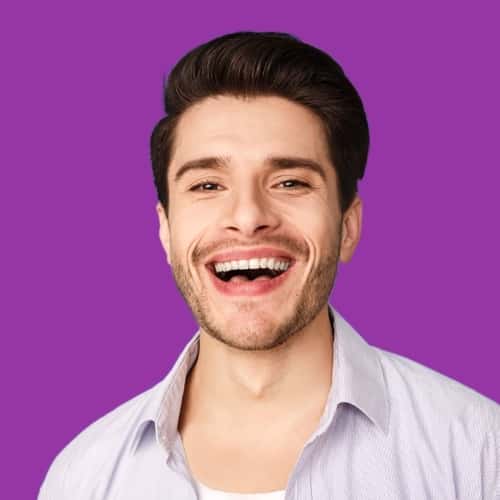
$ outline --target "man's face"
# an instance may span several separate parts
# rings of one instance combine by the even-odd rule
[[[333,285],[338,259],[349,261],[359,237],[361,204],[358,198],[343,219],[340,213],[335,171],[329,159],[326,140],[319,118],[306,108],[280,97],[260,97],[248,99],[220,96],[206,99],[188,109],[178,123],[171,162],[168,168],[169,202],[168,219],[159,204],[160,236],[178,286],[203,331],[229,346],[245,350],[266,350],[280,345],[310,322],[326,304]]]

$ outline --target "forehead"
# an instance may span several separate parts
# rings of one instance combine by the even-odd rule
[[[272,96],[263,96],[252,98],[244,98],[229,96],[208,97],[189,108],[181,117],[176,130],[171,160],[171,171],[183,163],[198,157],[209,156],[227,156],[237,161],[251,161],[256,162],[270,155],[277,155],[306,157],[324,163],[328,161],[328,152],[325,133],[320,119],[309,109],[284,98]]]

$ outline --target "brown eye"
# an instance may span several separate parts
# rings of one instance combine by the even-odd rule
[[[289,179],[279,183],[279,185],[281,185],[287,189],[299,188],[303,188],[310,187],[308,183],[294,179]]]
[[[217,191],[220,186],[219,184],[210,182],[205,182],[196,185],[190,188],[190,191]]]

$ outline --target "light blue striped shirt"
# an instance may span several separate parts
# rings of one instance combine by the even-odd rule
[[[305,444],[289,477],[285,495],[286,500],[372,499],[477,499],[500,500],[500,405],[457,382],[406,358],[369,345],[334,309],[329,310],[334,324],[333,379],[324,412],[316,429]],[[51,466],[40,491],[39,500],[150,500],[157,499],[194,500],[199,498],[198,487],[189,470],[177,426],[186,376],[197,357],[199,345],[199,330],[185,348],[166,378],[156,386],[122,405],[87,428],[58,455]]]

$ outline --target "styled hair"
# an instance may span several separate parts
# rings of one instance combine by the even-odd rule
[[[342,214],[350,206],[357,192],[357,181],[363,177],[369,148],[369,133],[367,120],[361,99],[337,62],[324,52],[286,33],[272,32],[237,32],[216,38],[193,49],[180,59],[169,74],[164,90],[164,108],[167,115],[157,123],[152,133],[150,144],[154,179],[159,201],[168,213],[168,194],[167,171],[170,161],[177,123],[182,114],[192,105],[208,97],[222,95],[240,97],[278,96],[304,106],[319,116],[324,128],[330,157],[337,174],[340,206]]]

